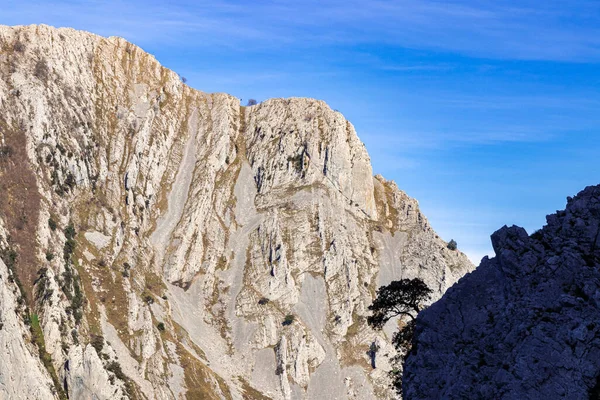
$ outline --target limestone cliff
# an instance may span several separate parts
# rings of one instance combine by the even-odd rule
[[[502,228],[491,236],[496,258],[485,258],[477,269],[463,278],[436,303],[422,313],[417,320],[415,351],[408,358],[405,369],[404,390],[407,399],[557,399],[596,399],[600,393],[600,263],[600,186],[593,186],[568,199],[566,210],[547,216],[547,226],[529,236],[524,229],[515,226]]]
[[[440,295],[472,266],[462,253],[449,250],[420,213],[417,202],[381,177],[373,177],[368,154],[348,120],[321,101],[309,99],[273,99],[251,107],[240,107],[239,99],[225,94],[206,94],[190,88],[143,50],[117,37],[106,38],[70,29],[42,26],[0,27],[0,247],[4,263],[0,264],[0,341],[3,361],[0,365],[0,396],[29,398],[116,399],[120,398],[331,399],[390,397],[385,354],[392,354],[388,333],[372,331],[366,324],[367,308],[379,286],[397,278],[421,276]],[[381,343],[380,368],[371,369],[366,352],[373,341]]]

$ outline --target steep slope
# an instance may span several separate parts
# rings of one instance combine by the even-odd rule
[[[596,398],[600,393],[600,205],[600,186],[593,186],[568,199],[566,210],[547,216],[547,225],[530,236],[520,227],[504,227],[491,236],[496,258],[485,258],[477,269],[463,278],[437,302],[419,316],[416,331],[416,352],[409,357],[405,369],[404,386],[407,399],[448,398],[459,399],[544,399],[557,398],[580,399]]]
[[[437,298],[472,266],[462,253],[448,250],[419,211],[417,202],[380,177],[373,178],[369,157],[351,124],[321,101],[306,99],[273,99],[252,107],[240,107],[239,99],[225,94],[206,94],[185,86],[176,74],[160,66],[154,58],[121,38],[105,38],[69,29],[33,26],[0,28],[0,145],[0,209],[4,255],[17,254],[14,264],[16,281],[21,283],[25,319],[34,313],[40,321],[41,334],[30,333],[22,326],[10,331],[32,339],[47,362],[43,369],[35,359],[27,367],[52,383],[57,396],[108,398],[358,398],[389,397],[385,360],[373,371],[365,351],[374,339],[382,344],[382,355],[393,350],[385,333],[371,331],[366,324],[367,309],[378,286],[396,278],[420,276],[435,290]],[[0,383],[12,385],[2,373]]]

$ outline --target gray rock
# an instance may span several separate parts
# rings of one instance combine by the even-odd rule
[[[374,371],[364,350],[375,340],[392,356],[389,335],[369,329],[365,319],[377,287],[397,277],[421,276],[434,289],[436,298],[473,266],[461,252],[448,250],[419,210],[418,203],[382,177],[373,177],[369,155],[350,122],[322,101],[302,98],[272,99],[251,107],[241,107],[238,98],[222,93],[210,94],[192,89],[143,50],[118,37],[105,38],[85,32],[41,26],[0,27],[0,47],[6,56],[0,62],[0,143],[5,137],[5,126],[18,129],[39,196],[39,218],[31,232],[37,264],[48,268],[47,295],[36,299],[48,352],[60,381],[66,381],[75,395],[102,398],[120,397],[130,390],[152,399],[172,399],[182,397],[242,399],[252,387],[276,399],[307,398],[318,392],[338,398],[389,397],[388,361],[381,355]],[[63,254],[65,239],[63,230],[71,220],[76,227],[76,264],[67,269],[62,256],[48,262],[44,253]],[[81,322],[74,319],[74,293],[65,282],[67,276],[82,284]],[[99,355],[88,345],[93,333],[106,338]],[[36,352],[24,368],[39,369]],[[27,336],[27,329],[16,326],[10,336]],[[0,381],[17,391],[0,367]],[[51,216],[61,228],[52,232],[46,222]],[[293,324],[282,324],[287,314],[296,315]],[[32,394],[29,398],[49,398]]]
[[[485,258],[477,269],[463,277],[438,301],[418,316],[415,346],[406,363],[403,384],[406,399],[490,399],[551,399],[555,398],[588,399],[593,390],[597,396],[600,379],[600,310],[598,299],[600,284],[600,247],[598,241],[600,225],[600,186],[590,186],[569,200],[565,209],[547,217],[547,225],[530,236],[520,227],[504,227],[491,236],[496,256],[491,259]]]

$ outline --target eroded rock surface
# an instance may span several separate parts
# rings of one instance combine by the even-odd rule
[[[531,235],[519,227],[504,227],[491,236],[496,257],[489,259],[485,258],[477,269],[463,278],[438,301],[419,316],[416,331],[416,350],[408,359],[405,370],[404,385],[406,399],[444,398],[449,399],[552,399],[556,398],[579,399],[597,398],[600,388],[600,186],[590,186],[568,201],[566,210],[548,216],[546,226]]]
[[[23,286],[21,318],[34,313],[39,317],[49,369],[38,361],[35,343],[20,363],[26,365],[22,381],[50,382],[51,396],[39,386],[28,387],[29,399],[58,397],[111,399],[130,398],[283,399],[311,397],[313,393],[332,399],[390,397],[384,356],[380,368],[371,369],[366,351],[375,339],[392,355],[388,334],[370,330],[365,320],[377,287],[395,278],[421,276],[436,292],[436,298],[473,266],[461,252],[448,250],[419,210],[418,203],[380,176],[373,178],[369,156],[351,124],[321,101],[309,99],[272,99],[251,107],[240,107],[239,99],[225,94],[208,94],[190,88],[143,50],[117,37],[106,38],[70,29],[59,29],[43,26],[0,27],[0,182],[8,191],[0,192],[0,214],[4,219],[1,249],[18,253],[14,269]],[[0,332],[20,340],[31,336],[27,327],[14,321]],[[10,380],[3,365],[0,369],[0,393],[12,393],[20,381]],[[2,278],[0,290],[17,290]],[[15,314],[8,300],[0,312]]]

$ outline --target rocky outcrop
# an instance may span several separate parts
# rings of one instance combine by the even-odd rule
[[[547,216],[547,226],[529,236],[521,227],[504,227],[491,236],[496,258],[485,258],[477,269],[463,278],[438,301],[420,315],[417,321],[415,351],[409,356],[405,367],[404,388],[407,399],[445,398],[450,399],[544,399],[557,398],[580,399],[596,398],[600,391],[600,225],[600,186],[588,187],[573,198],[568,198],[566,210]]]
[[[41,370],[35,360],[29,365],[54,383],[55,395],[76,398],[270,398],[387,398],[389,394],[385,360],[373,371],[366,353],[373,340],[381,344],[382,352],[392,354],[388,333],[374,332],[366,324],[367,309],[378,286],[397,278],[420,276],[435,290],[437,298],[472,266],[462,253],[448,249],[419,211],[418,203],[382,177],[373,177],[368,153],[348,121],[321,101],[309,99],[273,99],[251,107],[242,107],[234,96],[196,92],[144,51],[120,38],[104,38],[84,32],[40,26],[0,27],[0,181],[11,195],[0,194],[0,213],[5,219],[4,249],[18,253],[14,269],[29,308],[21,313],[38,315],[44,341],[36,345],[49,361]]]

